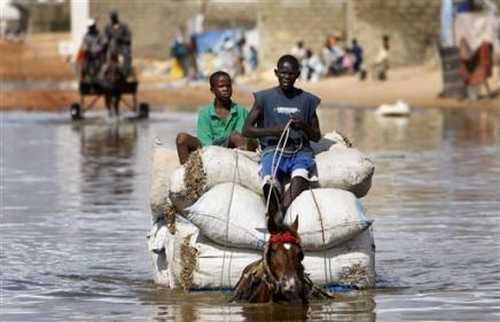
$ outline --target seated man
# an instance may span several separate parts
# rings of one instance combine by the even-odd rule
[[[216,71],[209,77],[210,91],[214,94],[215,98],[213,102],[203,107],[198,114],[197,131],[197,138],[187,133],[179,133],[176,139],[177,151],[180,163],[183,164],[187,161],[191,152],[203,146],[212,145],[216,145],[231,148],[246,148],[247,140],[242,136],[241,131],[248,113],[245,107],[236,103],[231,100],[232,92],[232,85],[230,75],[222,71]]]
[[[255,101],[243,128],[243,133],[246,137],[259,138],[262,150],[261,165],[261,175],[264,181],[263,187],[265,199],[269,203],[267,211],[268,218],[279,222],[292,202],[301,192],[309,187],[309,172],[315,165],[313,152],[310,146],[310,140],[316,141],[320,140],[321,136],[316,110],[321,100],[314,95],[293,86],[300,73],[300,66],[298,61],[293,55],[284,55],[278,61],[275,73],[280,86],[254,93]],[[290,186],[281,199],[281,192],[282,180],[284,176],[291,176]],[[282,134],[288,127],[290,130],[287,141],[283,142],[283,147],[279,146],[279,140]]]

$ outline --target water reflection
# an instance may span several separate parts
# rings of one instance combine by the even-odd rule
[[[461,145],[472,144],[489,145],[497,143],[500,133],[500,126],[497,121],[498,115],[488,111],[480,111],[466,110],[464,111],[447,111],[444,126],[447,130],[446,137],[454,140],[454,143]]]
[[[334,321],[357,322],[374,322],[376,318],[373,295],[363,293],[347,295],[339,295],[336,300],[324,302],[312,302],[308,305],[264,304],[227,304],[228,297],[221,292],[181,293],[175,291],[165,292],[159,291],[142,302],[153,305],[154,312],[150,320],[155,321],[272,321]]]
[[[73,126],[73,130],[79,134],[80,140],[80,147],[81,191],[84,203],[88,205],[111,205],[116,202],[116,198],[126,200],[134,191],[134,179],[136,175],[134,168],[137,156],[136,145],[138,137],[138,131],[136,122],[122,121],[100,124],[78,124]]]
[[[322,132],[337,130],[348,136],[356,147],[365,151],[376,150],[395,150],[402,149],[409,151],[425,148],[428,149],[436,147],[442,141],[443,121],[443,115],[440,111],[427,109],[428,110],[415,110],[413,114],[409,117],[387,117],[379,115],[371,111],[356,109],[320,109],[319,115]]]
[[[420,150],[424,148],[428,149],[435,148],[446,140],[453,140],[453,144],[464,145],[470,144],[487,145],[497,144],[500,136],[500,125],[498,124],[499,112],[492,110],[449,110],[415,109],[409,117],[386,117],[366,110],[341,108],[337,109],[326,109],[319,110],[320,124],[323,132],[334,130],[339,130],[351,138],[355,145],[364,149],[375,150],[386,150],[403,149],[411,151],[416,149]]]

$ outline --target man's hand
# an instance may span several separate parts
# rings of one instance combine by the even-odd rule
[[[302,130],[305,134],[309,140],[312,140],[316,142],[321,139],[321,135],[317,118],[315,114],[310,123],[306,122],[303,118],[297,115],[291,115],[290,118],[291,123],[290,124],[291,128],[295,130]]]
[[[300,129],[305,131],[308,126],[308,124],[300,117],[292,115],[290,118],[291,122],[290,126],[294,129],[296,130]]]

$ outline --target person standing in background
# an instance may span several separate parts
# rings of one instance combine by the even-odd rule
[[[109,15],[110,21],[106,26],[104,31],[106,39],[108,53],[118,53],[119,57],[123,59],[122,67],[123,69],[123,74],[127,76],[130,74],[132,66],[131,49],[132,36],[130,31],[127,25],[119,20],[119,16],[117,10],[112,10]]]
[[[306,54],[306,49],[304,46],[304,42],[301,40],[299,40],[295,46],[290,50],[290,54],[295,57],[296,57],[299,62],[301,61],[305,58]]]
[[[354,58],[353,69],[355,73],[359,72],[363,63],[363,50],[358,43],[357,39],[353,39],[352,42],[351,52]]]

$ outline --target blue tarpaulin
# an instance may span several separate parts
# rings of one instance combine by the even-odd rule
[[[465,1],[460,2],[456,4],[456,9],[457,13],[471,12],[473,10],[472,3],[469,1],[465,0]]]
[[[215,52],[219,52],[220,51],[225,40],[229,39],[235,43],[242,37],[242,32],[238,29],[229,29],[227,30],[223,30],[209,31],[197,34],[194,35],[196,43],[197,52],[198,54],[206,52],[210,49]]]

